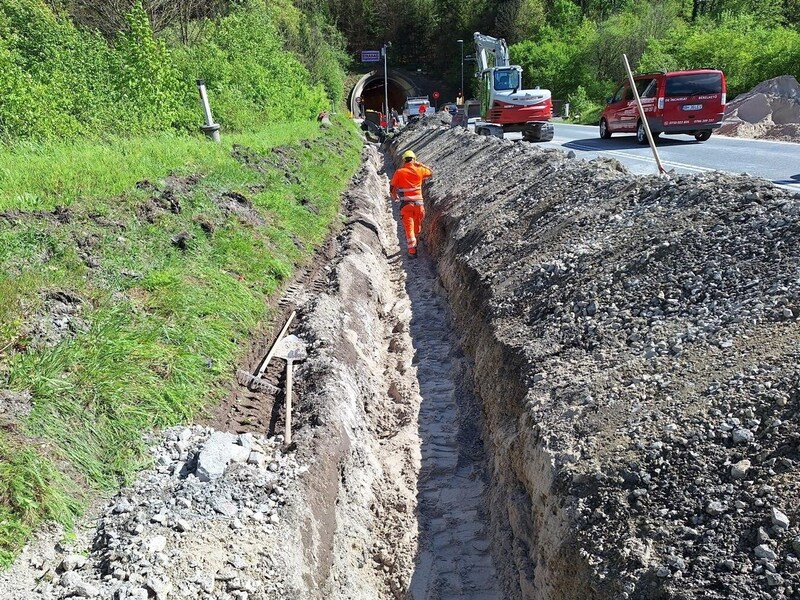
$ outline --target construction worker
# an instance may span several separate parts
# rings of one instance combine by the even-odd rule
[[[422,103],[419,108],[418,110],[420,117],[424,117],[426,113],[427,109],[427,105],[424,103]]]
[[[432,170],[425,165],[416,161],[416,154],[410,150],[406,150],[402,155],[403,165],[395,171],[390,184],[390,191],[393,201],[400,202],[400,214],[405,232],[409,257],[415,257],[417,253],[417,242],[421,229],[421,224],[425,214],[422,192],[422,185],[424,180],[432,176]]]

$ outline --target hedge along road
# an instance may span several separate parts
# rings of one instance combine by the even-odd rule
[[[716,170],[733,173],[747,173],[756,177],[762,177],[782,186],[800,193],[800,144],[795,143],[735,138],[713,135],[707,142],[698,142],[688,135],[662,135],[658,141],[659,154],[667,170],[683,173],[697,173]],[[541,147],[556,147],[567,152],[571,150],[580,158],[589,160],[602,155],[619,160],[634,174],[653,174],[657,171],[650,147],[637,144],[634,134],[615,134],[608,140],[599,139],[598,127],[555,123],[555,136],[552,142],[542,143]],[[519,138],[519,134],[510,134],[509,139]]]

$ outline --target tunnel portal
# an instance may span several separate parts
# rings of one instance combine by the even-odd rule
[[[362,98],[364,109],[383,112],[387,86],[385,82],[383,69],[372,71],[363,76],[354,87],[351,92],[349,100],[349,106],[352,113],[357,116],[359,108],[357,98]],[[420,95],[418,86],[407,76],[395,70],[390,69],[387,74],[388,84],[388,98],[389,110],[393,108],[401,113],[407,96]]]

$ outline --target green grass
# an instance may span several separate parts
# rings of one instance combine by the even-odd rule
[[[573,123],[588,125],[598,125],[604,108],[603,106],[592,103],[583,111],[579,114],[579,118],[575,119],[571,119]]]
[[[0,152],[0,210],[14,213],[13,222],[0,220],[0,341],[0,377],[0,388],[31,393],[33,411],[0,442],[0,565],[8,563],[29,533],[42,519],[55,519],[68,525],[79,507],[81,494],[75,481],[66,482],[52,464],[65,460],[71,466],[67,471],[97,487],[112,488],[128,480],[146,459],[140,436],[143,430],[187,422],[217,400],[249,333],[267,317],[267,300],[313,251],[337,221],[340,194],[359,162],[360,138],[352,126],[341,121],[327,131],[307,122],[272,126],[261,132],[225,136],[218,146],[200,138],[160,135],[149,138],[15,147]],[[47,292],[64,291],[80,297],[76,333],[47,346],[36,332],[37,319],[49,323]],[[181,210],[156,209],[155,216],[142,209],[159,201],[167,175],[199,175],[198,183],[176,194]],[[255,171],[232,157],[233,144],[246,148],[254,156],[269,156],[271,147],[282,146],[293,178],[287,180],[284,164]],[[224,212],[219,195],[227,190],[243,194],[253,204],[249,220]],[[69,220],[60,222],[50,213],[58,206],[69,206]],[[178,233],[190,234],[185,251],[170,241]],[[47,445],[47,457],[31,448],[30,439]],[[135,185],[146,179],[157,187]]]

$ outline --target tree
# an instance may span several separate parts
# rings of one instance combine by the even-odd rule
[[[228,13],[236,4],[230,0],[65,0],[65,6],[72,16],[76,24],[85,28],[99,31],[108,39],[113,38],[117,32],[127,30],[126,17],[135,6],[141,4],[146,12],[154,31],[159,32],[173,26],[177,27],[181,42],[190,43],[200,35],[205,19],[218,17]]]

